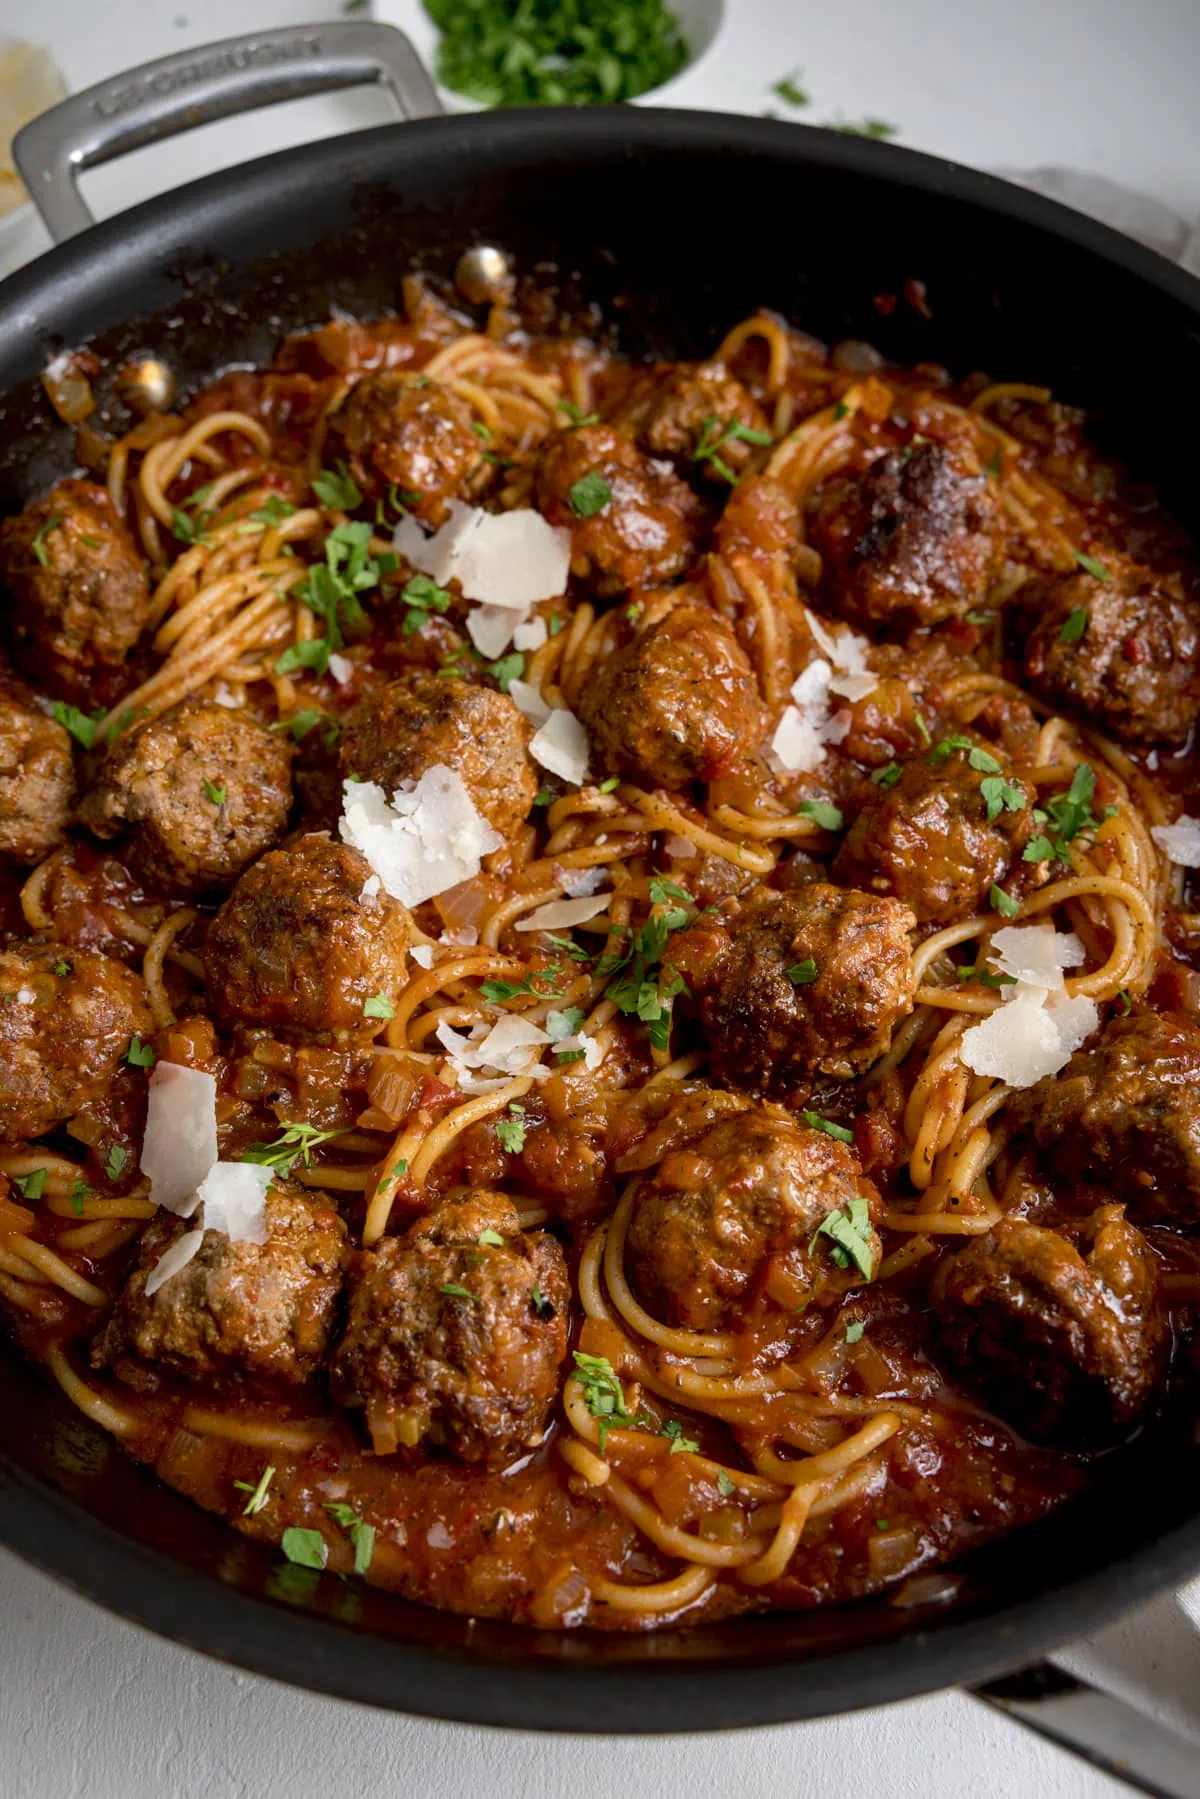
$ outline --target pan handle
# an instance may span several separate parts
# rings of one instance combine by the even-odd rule
[[[408,38],[392,26],[352,21],[277,29],[221,41],[168,56],[106,80],[71,97],[32,120],[15,137],[12,150],[16,166],[52,238],[58,243],[88,228],[95,220],[77,189],[80,172],[195,127],[272,104],[372,83],[386,87],[405,119],[435,116],[443,111],[436,90]]]

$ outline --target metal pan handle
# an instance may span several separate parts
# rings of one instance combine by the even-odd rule
[[[111,78],[73,96],[32,120],[17,135],[12,146],[15,164],[52,238],[58,243],[88,228],[95,220],[77,189],[80,172],[196,127],[261,107],[361,85],[380,84],[390,92],[405,120],[433,116],[443,111],[436,90],[408,38],[393,26],[354,21],[273,30],[221,41],[175,54]]]

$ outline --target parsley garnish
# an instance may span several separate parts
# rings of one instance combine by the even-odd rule
[[[679,1420],[668,1420],[663,1424],[659,1434],[671,1442],[670,1454],[686,1452],[699,1452],[699,1442],[684,1435],[684,1427]]]
[[[505,1247],[505,1239],[501,1233],[491,1228],[487,1228],[478,1235],[476,1240],[478,1245],[482,1247]]]
[[[1089,616],[1087,607],[1076,607],[1070,611],[1058,634],[1059,641],[1066,644],[1075,643],[1081,640],[1088,624]]]
[[[362,493],[351,476],[344,460],[338,460],[335,470],[325,469],[312,480],[312,488],[321,504],[328,509],[347,512],[355,510],[362,502]]]
[[[1023,854],[1023,860],[1033,862],[1054,859],[1069,862],[1068,846],[1083,830],[1093,830],[1118,810],[1115,806],[1105,807],[1098,818],[1092,810],[1096,779],[1094,770],[1088,763],[1078,763],[1075,768],[1069,790],[1048,799],[1044,811],[1034,814],[1039,822],[1054,827],[1031,840]]]
[[[914,722],[919,733],[926,745],[931,743],[931,733],[927,724],[923,716],[919,713],[914,713]]]
[[[991,775],[981,781],[980,790],[986,806],[986,818],[989,823],[994,821],[1002,811],[1017,812],[1023,810],[1027,802],[1023,789],[1008,782],[998,775]]]
[[[249,518],[238,528],[244,533],[251,524],[273,526],[283,522],[298,510],[293,503],[276,494],[271,494],[261,507],[250,513]]]
[[[1127,990],[1121,989],[1116,996],[1116,1000],[1120,1008],[1122,1015],[1128,1015],[1131,1009],[1131,999]]]
[[[589,426],[598,423],[599,415],[594,412],[585,415],[575,403],[565,400],[561,400],[556,403],[559,410],[566,414],[571,427]]]
[[[714,415],[704,421],[700,435],[692,452],[692,459],[699,463],[707,463],[722,478],[736,485],[737,475],[717,452],[727,443],[738,441],[758,446],[770,446],[773,441],[770,433],[758,431],[744,425],[736,419],[723,420]]]
[[[486,980],[480,984],[480,993],[488,1002],[502,1004],[518,996],[548,997],[558,992],[558,980],[561,970],[558,964],[549,964],[544,968],[531,971],[518,983],[495,980]],[[536,985],[538,981],[549,983],[540,994]]]
[[[823,829],[835,832],[843,829],[844,819],[843,814],[837,806],[829,802],[816,800],[806,800],[799,803],[798,812],[811,819]]]
[[[1102,583],[1107,583],[1110,578],[1110,571],[1106,566],[1089,555],[1074,549],[1072,553],[1075,561],[1089,576]]]
[[[569,499],[574,510],[579,517],[589,518],[600,512],[611,502],[612,492],[608,483],[600,473],[594,471],[582,477],[569,488]]]
[[[317,1530],[290,1527],[282,1533],[281,1548],[288,1561],[298,1566],[324,1571],[328,1560],[328,1548],[322,1535]]]
[[[543,1294],[539,1281],[535,1279],[531,1291],[531,1303],[535,1316],[542,1320],[555,1316],[555,1305]]]
[[[233,1481],[234,1488],[251,1495],[244,1507],[242,1515],[248,1517],[256,1516],[266,1505],[270,1486],[276,1471],[274,1465],[266,1465],[256,1485],[241,1481]]]
[[[449,591],[437,585],[429,575],[417,574],[410,579],[399,596],[408,609],[403,626],[403,635],[409,636],[414,634],[429,622],[430,612],[443,614],[448,610],[452,597]]]
[[[610,776],[600,783],[596,790],[600,794],[608,794],[616,790],[620,784],[620,777],[616,776]]]
[[[441,1285],[438,1290],[443,1294],[450,1297],[475,1304],[481,1303],[477,1295],[460,1283],[449,1282]]]
[[[719,1469],[716,1478],[717,1488],[722,1497],[731,1497],[737,1490],[737,1484],[723,1469]]]
[[[866,1322],[858,1318],[847,1323],[844,1334],[844,1339],[847,1344],[854,1344],[861,1340],[866,1330]]]
[[[998,447],[984,467],[983,473],[992,480],[999,479],[1001,472],[1001,453]]]
[[[363,1003],[363,1013],[365,1017],[373,1019],[388,1020],[394,1016],[394,1006],[386,994],[379,992],[367,998]]]
[[[113,1181],[117,1181],[125,1168],[129,1157],[129,1152],[123,1145],[115,1144],[110,1148],[105,1165],[105,1171],[108,1178]]]
[[[303,584],[295,590],[297,599],[326,624],[325,637],[291,646],[275,661],[276,672],[287,673],[304,666],[324,675],[330,654],[343,648],[346,632],[361,634],[368,626],[358,595],[376,586],[383,574],[394,571],[398,559],[389,553],[370,556],[371,526],[364,522],[346,522],[335,527],[325,539],[325,562],[309,568]]]
[[[777,97],[793,108],[800,109],[807,107],[810,102],[808,93],[798,84],[796,77],[799,71],[795,71],[790,75],[783,78],[773,84],[770,91]]]
[[[598,1421],[598,1444],[601,1454],[605,1449],[608,1431],[615,1425],[637,1427],[638,1419],[627,1411],[622,1385],[608,1358],[574,1351],[575,1377],[580,1383],[588,1411]]]
[[[991,971],[976,964],[959,967],[956,971],[956,976],[959,981],[976,981],[990,988],[997,989],[1016,982],[1016,977],[1010,974]]]
[[[219,808],[226,803],[227,795],[227,789],[225,785],[217,785],[205,777],[203,784],[203,788],[206,799]]]
[[[359,1575],[365,1574],[369,1568],[373,1559],[376,1536],[375,1528],[362,1520],[352,1506],[342,1502],[327,1502],[324,1508],[333,1519],[348,1535],[354,1551],[354,1572]]]
[[[59,978],[66,978],[73,972],[73,965],[68,961],[64,960],[57,962],[54,966],[54,974]]]
[[[44,1166],[26,1174],[12,1176],[13,1183],[24,1198],[31,1199],[40,1199],[44,1192],[48,1171]]]
[[[144,1044],[138,1036],[134,1035],[131,1039],[126,1055],[126,1061],[132,1066],[144,1068],[153,1067],[156,1059],[155,1052],[149,1044]]]
[[[832,1259],[840,1267],[846,1268],[852,1263],[867,1279],[871,1276],[873,1265],[870,1216],[867,1201],[861,1197],[855,1197],[844,1207],[829,1213],[813,1233],[812,1242],[823,1235],[832,1239],[834,1246],[831,1252]]]
[[[544,788],[538,791],[533,801],[533,806],[537,808],[549,807],[559,796],[552,789]]]
[[[45,521],[36,534],[33,540],[32,546],[34,554],[40,566],[44,568],[48,567],[48,558],[44,541],[49,532],[61,526],[63,519],[63,515],[53,514]]]
[[[899,782],[902,777],[903,771],[901,765],[893,760],[883,767],[872,772],[869,778],[872,783],[885,790],[890,788]]]
[[[491,663],[485,665],[487,671],[496,681],[502,692],[508,693],[512,682],[523,677],[525,669],[525,657],[523,653],[514,651]]]
[[[310,1164],[312,1151],[324,1143],[344,1133],[344,1130],[321,1130],[306,1123],[290,1122],[283,1126],[279,1135],[272,1143],[253,1143],[239,1153],[239,1160],[270,1167],[286,1177],[297,1160],[303,1160],[306,1167]]]
[[[795,986],[801,986],[811,984],[818,979],[818,970],[814,959],[810,957],[790,966],[786,970],[788,980]]]
[[[978,772],[998,776],[1002,771],[1002,765],[997,758],[962,734],[954,734],[937,743],[929,752],[928,759],[932,765],[939,766],[945,763],[955,751],[966,751],[969,766]]]
[[[989,892],[989,903],[993,909],[1006,918],[1012,918],[1018,915],[1020,908],[1020,902],[1008,895],[998,884],[992,883]]]
[[[834,406],[832,415],[835,422],[840,422],[850,415],[851,410],[850,406],[843,400],[839,400]]]
[[[574,961],[583,962],[590,960],[589,952],[572,940],[546,931],[545,936],[547,942]]]
[[[94,1196],[94,1190],[79,1178],[73,1182],[68,1198],[73,1215],[81,1218],[84,1214],[84,1201]]]
[[[323,723],[329,726],[336,733],[338,729],[336,722],[326,714],[315,708],[308,708],[297,712],[287,719],[277,721],[268,728],[272,731],[285,731],[297,742],[302,740],[315,728]]]
[[[512,0],[475,0],[467,7],[458,0],[428,0],[426,9],[442,33],[434,70],[444,85],[485,107],[625,102],[664,82],[685,66],[687,44],[674,11],[661,0],[622,0],[621,5],[514,5]]]
[[[54,701],[51,708],[51,716],[70,733],[84,749],[91,750],[95,741],[98,723],[105,716],[102,708],[89,717],[75,706],[61,701]]]
[[[802,1114],[809,1127],[824,1133],[843,1143],[853,1143],[853,1132],[847,1128],[825,1118],[813,1111],[806,1111]]]
[[[509,1109],[511,1116],[496,1121],[494,1128],[496,1136],[506,1152],[516,1154],[522,1150],[525,1142],[526,1128],[523,1108],[512,1104]]]
[[[194,518],[186,511],[180,508],[173,508],[171,526],[173,534],[181,541],[190,544],[206,544],[210,541],[204,529],[211,519],[211,513],[201,512]],[[198,496],[193,496],[189,504],[193,504]]]

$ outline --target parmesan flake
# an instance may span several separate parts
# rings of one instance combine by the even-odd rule
[[[216,1116],[216,1080],[211,1073],[159,1059],[151,1073],[148,1085],[148,1103],[140,1166],[149,1179],[151,1202],[181,1217],[191,1217],[197,1206],[197,1190],[218,1159]]]
[[[412,907],[478,875],[482,856],[502,846],[503,838],[479,815],[458,771],[436,764],[415,785],[405,782],[389,803],[383,789],[373,782],[344,782],[341,839],[360,851],[392,897]]]
[[[414,962],[427,971],[433,967],[434,959],[434,950],[431,944],[417,944],[412,947],[410,953]]]
[[[1192,868],[1200,867],[1200,819],[1185,814],[1172,824],[1152,827],[1151,834],[1155,842],[1176,866]]]
[[[509,685],[509,695],[522,713],[533,721],[536,726],[542,726],[550,719],[553,709],[542,697],[538,689],[532,685],[520,679],[513,679]]]
[[[562,708],[555,708],[531,740],[530,753],[541,765],[574,787],[582,785],[587,775],[589,744],[584,728],[574,714]]]
[[[565,591],[569,571],[571,535],[565,528],[553,527],[536,511],[528,507],[495,514],[451,500],[447,522],[430,537],[410,514],[401,520],[394,534],[394,546],[410,563],[442,585],[456,579],[465,598],[523,614],[540,601],[558,597]]]
[[[1018,1089],[1028,1088],[1043,1078],[1059,1071],[1097,1026],[1100,1017],[1095,1003],[1087,998],[1048,993],[1046,989],[1019,983],[994,1012],[964,1033],[959,1043],[962,1062],[976,1074],[997,1078]]]
[[[148,1275],[145,1283],[144,1296],[150,1298],[167,1282],[186,1267],[202,1247],[205,1233],[202,1227],[183,1234],[169,1245]]]
[[[233,1241],[260,1244],[267,1242],[268,1234],[265,1211],[267,1194],[274,1178],[274,1171],[268,1166],[245,1162],[217,1161],[197,1188],[196,1198],[203,1206],[204,1229],[218,1231]]]
[[[519,931],[550,930],[562,930],[587,921],[605,911],[614,895],[611,891],[596,895],[547,902],[516,922],[515,929]]]
[[[1057,932],[1051,923],[1007,927],[996,931],[991,940],[991,947],[996,951],[999,970],[1025,985],[1050,991],[1061,991],[1064,986],[1063,969],[1079,967],[1085,960],[1084,945],[1073,933]]]

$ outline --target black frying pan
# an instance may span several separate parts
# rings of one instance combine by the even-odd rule
[[[1004,182],[921,154],[829,132],[753,119],[626,108],[435,117],[437,98],[405,40],[385,27],[348,24],[285,31],[187,53],[88,91],[27,127],[18,144],[19,163],[52,231],[72,239],[0,287],[0,510],[11,509],[73,465],[72,436],[51,414],[35,378],[52,351],[89,339],[112,366],[138,350],[166,356],[185,391],[227,364],[266,359],[285,330],[324,320],[334,303],[366,317],[395,307],[399,277],[414,264],[444,274],[467,243],[495,240],[553,291],[563,317],[596,302],[632,353],[703,354],[739,316],[765,304],[823,338],[863,337],[894,357],[1046,384],[1094,413],[1097,431],[1183,514],[1197,516],[1200,397],[1200,283],[1114,232]],[[0,1541],[107,1606],[166,1635],[256,1671],[347,1698],[444,1718],[541,1729],[652,1732],[741,1726],[809,1718],[963,1683],[1011,1702],[1106,1766],[1138,1767],[1145,1791],[1200,1794],[1194,1754],[1150,1733],[1125,1709],[1068,1693],[1050,1670],[997,1680],[1200,1570],[1197,1453],[1187,1426],[1165,1424],[1104,1463],[1089,1494],[1047,1521],[965,1562],[956,1601],[903,1612],[884,1599],[821,1613],[751,1619],[646,1638],[544,1633],[422,1610],[363,1585],[323,1580],[312,1594],[290,1594],[278,1558],[156,1483],[15,1358],[0,1350]],[[289,151],[184,187],[93,228],[72,184],[76,169],[197,123],[258,104],[370,80],[386,81],[413,122]],[[923,282],[926,306],[903,298],[912,281]]]

